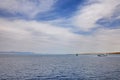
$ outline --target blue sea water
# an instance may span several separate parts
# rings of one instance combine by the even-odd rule
[[[77,56],[73,55],[0,55],[0,80],[120,80],[120,55],[109,55],[105,57],[99,57],[96,55],[81,55]]]

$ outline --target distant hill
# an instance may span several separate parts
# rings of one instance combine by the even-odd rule
[[[31,54],[35,54],[32,52],[16,52],[12,51],[10,52],[0,52],[0,54],[15,54],[24,55]]]
[[[88,55],[101,54],[120,54],[120,52],[98,52],[94,53],[95,52],[91,53],[75,53],[80,55],[82,54],[83,55]]]
[[[120,52],[111,52],[108,54],[120,54]]]

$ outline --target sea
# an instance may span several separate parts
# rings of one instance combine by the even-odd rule
[[[120,80],[120,55],[111,55],[100,57],[96,55],[77,55],[79,56],[73,55],[14,55],[0,54],[0,80]]]

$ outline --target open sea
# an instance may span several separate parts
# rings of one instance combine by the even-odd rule
[[[103,57],[99,57],[96,55],[81,55],[77,56],[73,55],[6,55],[8,54],[4,55],[1,54],[0,57],[0,80],[120,80],[120,55],[110,55]]]

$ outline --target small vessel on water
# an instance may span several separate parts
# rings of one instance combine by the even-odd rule
[[[78,56],[78,54],[75,55]]]
[[[100,57],[104,57],[108,55],[106,54],[99,54],[96,56]]]

